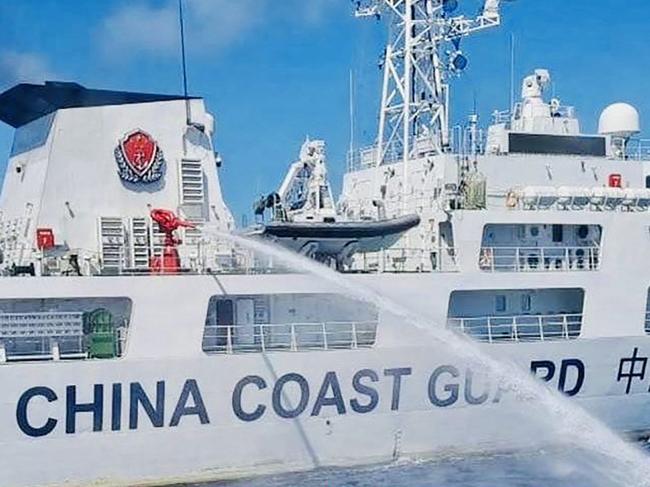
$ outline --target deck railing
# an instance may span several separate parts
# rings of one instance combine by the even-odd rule
[[[79,312],[30,312],[26,313],[0,313],[0,362],[11,360],[62,358],[77,358],[85,356],[84,350],[83,313]]]
[[[548,315],[489,316],[464,318],[448,318],[448,327],[468,335],[477,340],[491,343],[496,342],[518,342],[564,340],[575,339],[580,335],[582,323],[582,314],[551,314]]]
[[[635,138],[629,140],[625,146],[625,155],[627,159],[641,161],[645,161],[650,160],[650,139],[645,138],[637,139],[633,139]]]
[[[83,312],[48,311],[44,312],[6,313],[0,313],[0,363],[10,361],[36,360],[83,359],[88,358],[88,345],[87,336],[83,328]],[[125,350],[128,331],[127,321],[116,327],[117,339],[117,355],[121,356]]]
[[[311,350],[332,350],[370,348],[375,344],[377,325],[377,321],[357,322],[327,322],[268,324],[232,325],[206,325],[203,340],[203,350],[207,353],[221,354],[254,353],[281,351],[297,352]]]
[[[493,272],[529,272],[568,271],[590,271],[599,269],[601,260],[601,248],[596,246],[592,247],[583,246],[573,247],[481,247],[479,261],[479,268],[484,271]]]
[[[487,193],[487,202],[488,208],[505,208],[511,211],[517,210],[530,211],[592,211],[596,212],[609,211],[634,212],[647,212],[650,208],[650,190],[643,188],[570,187],[566,186],[556,187],[550,186],[532,186],[528,187],[515,187],[505,190],[491,188]]]
[[[458,272],[458,252],[456,248],[450,247],[442,247],[435,249],[400,248],[390,248],[378,252],[357,254],[354,258],[355,265],[351,267],[353,271],[398,273],[415,272]]]

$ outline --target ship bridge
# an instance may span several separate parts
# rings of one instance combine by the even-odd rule
[[[610,154],[608,140],[604,134],[594,135],[581,134],[579,121],[572,106],[564,106],[559,99],[554,97],[547,103],[542,96],[551,82],[551,75],[547,69],[536,69],[534,73],[524,78],[522,85],[522,100],[515,104],[511,111],[502,112],[496,111],[493,115],[494,123],[488,129],[485,151],[489,154],[547,154],[604,157]]]

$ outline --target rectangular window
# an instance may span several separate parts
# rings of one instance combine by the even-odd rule
[[[256,353],[274,351],[287,351],[358,349],[372,347],[375,343],[378,320],[378,313],[375,307],[337,294],[272,294],[266,295],[213,296],[209,301],[202,344],[203,351],[210,354]]]
[[[0,362],[38,360],[103,359],[117,358],[124,354],[131,315],[132,304],[129,298],[48,298],[44,299],[0,299]]]
[[[557,243],[559,243],[563,241],[563,225],[555,224],[553,225],[552,226],[552,242]]]
[[[497,295],[495,298],[495,311],[498,312],[505,312],[507,307],[506,295]]]

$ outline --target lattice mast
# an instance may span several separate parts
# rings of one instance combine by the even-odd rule
[[[389,16],[389,37],[383,60],[384,73],[377,145],[376,165],[381,165],[388,159],[403,158],[405,166],[410,158],[416,157],[418,153],[441,154],[449,145],[449,93],[448,78],[461,72],[468,64],[460,49],[461,38],[490,27],[498,26],[500,22],[499,6],[501,0],[487,0],[477,17],[452,16],[458,5],[458,0],[364,0],[356,2],[356,17],[374,17]]]

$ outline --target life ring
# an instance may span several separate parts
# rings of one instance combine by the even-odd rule
[[[517,206],[518,202],[518,197],[514,190],[513,192],[512,190],[507,193],[505,203],[507,208],[514,208]]]

